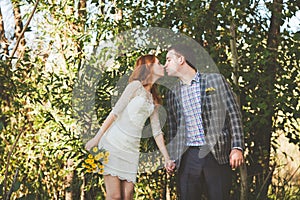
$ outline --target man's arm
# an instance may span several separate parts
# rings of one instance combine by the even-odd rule
[[[226,103],[226,112],[228,112],[229,120],[229,124],[231,132],[232,142],[231,146],[232,150],[231,150],[229,158],[230,164],[232,168],[236,168],[240,166],[240,165],[244,163],[243,148],[244,150],[244,135],[243,130],[242,117],[240,109],[240,107],[237,102],[237,99],[230,86],[223,76],[221,74],[222,81],[224,86],[224,90],[226,97]]]

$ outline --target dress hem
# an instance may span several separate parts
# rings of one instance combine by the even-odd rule
[[[120,180],[130,182],[135,184],[136,182],[137,181],[133,181],[128,179],[124,177],[122,177],[118,175],[110,173],[103,173],[103,175],[108,175],[116,177],[118,177]]]

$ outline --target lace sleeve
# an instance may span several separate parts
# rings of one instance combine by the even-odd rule
[[[159,135],[164,133],[162,132],[159,118],[158,108],[156,107],[153,112],[151,116],[150,115],[150,120],[153,136],[154,138]]]
[[[133,81],[128,84],[117,102],[113,108],[111,112],[112,112],[117,118],[120,114],[125,108],[134,95],[136,91],[142,84],[138,81]]]

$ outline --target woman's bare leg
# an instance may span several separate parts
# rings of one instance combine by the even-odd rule
[[[134,188],[134,183],[126,181],[127,180],[123,180],[122,182],[121,180],[121,186],[122,196],[122,200],[133,200]]]
[[[106,200],[120,200],[122,199],[121,186],[121,181],[118,177],[109,175],[104,175],[104,179],[106,191]]]

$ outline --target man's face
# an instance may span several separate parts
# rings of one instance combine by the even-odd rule
[[[171,50],[167,53],[166,58],[165,69],[169,77],[170,76],[177,76],[180,65],[179,60],[179,58],[174,50]]]

